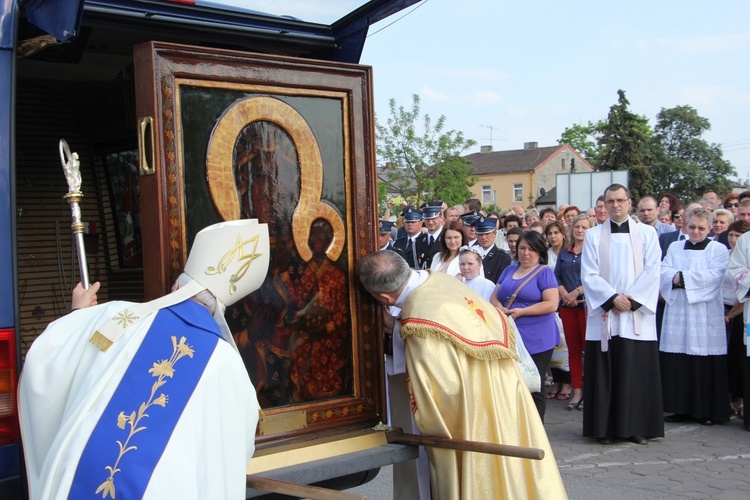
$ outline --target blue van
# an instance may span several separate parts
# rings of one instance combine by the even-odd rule
[[[374,306],[358,294],[351,265],[376,243],[374,123],[370,69],[358,65],[369,26],[419,0],[376,0],[352,2],[358,7],[330,24],[301,20],[292,12],[276,15],[235,7],[243,2],[225,0],[0,0],[0,325],[0,499],[27,497],[15,391],[26,351],[48,323],[68,312],[70,292],[79,279],[75,249],[70,236],[70,208],[62,197],[67,190],[56,144],[63,137],[80,155],[84,179],[82,207],[89,274],[103,284],[99,300],[146,300],[165,292],[197,227],[212,221],[196,187],[206,174],[189,174],[191,156],[202,141],[194,133],[213,130],[199,119],[175,125],[170,121],[175,112],[187,114],[187,104],[171,103],[173,85],[193,85],[189,101],[198,107],[221,91],[226,102],[249,94],[271,96],[285,106],[296,106],[317,138],[334,134],[330,141],[339,153],[324,145],[320,147],[327,170],[330,158],[344,170],[323,173],[321,201],[337,210],[347,236],[337,262],[349,280],[349,358],[334,376],[340,377],[339,393],[297,393],[270,401],[265,424],[258,437],[260,454],[273,455],[277,442],[292,443],[335,437],[338,431],[360,436],[368,426],[385,419],[382,354]],[[383,465],[414,456],[412,451],[397,452],[391,446],[385,454],[345,454],[317,468],[297,464],[279,477],[312,484],[358,471],[365,475]],[[208,103],[205,115],[218,121],[224,112]],[[210,66],[222,74],[210,83],[203,70]],[[232,61],[241,61],[242,70],[230,69]],[[165,79],[147,82],[149,75]],[[183,230],[169,229],[177,222]]]

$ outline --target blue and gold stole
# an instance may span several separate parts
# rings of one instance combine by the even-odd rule
[[[141,498],[187,403],[190,399],[221,336],[217,326],[207,309],[194,301],[188,300],[179,304],[160,310],[92,433],[81,456],[68,498],[121,498],[128,499]]]

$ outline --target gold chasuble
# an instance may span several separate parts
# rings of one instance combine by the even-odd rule
[[[516,365],[515,338],[506,318],[478,294],[452,277],[435,271],[405,299],[401,314],[401,335],[405,342],[405,355],[415,421],[421,433],[427,435],[543,449],[546,455],[541,461],[427,447],[430,464],[432,499],[563,499],[567,497],[546,433],[530,394]]]

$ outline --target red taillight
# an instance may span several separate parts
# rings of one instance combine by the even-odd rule
[[[20,442],[16,401],[16,386],[17,382],[16,365],[16,350],[15,331],[11,329],[0,329],[0,445]]]

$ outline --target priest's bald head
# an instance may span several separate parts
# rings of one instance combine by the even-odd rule
[[[389,250],[381,250],[367,256],[357,264],[357,273],[361,282],[365,288],[378,302],[388,305],[394,305],[408,281],[411,274],[411,270],[405,260],[396,252]]]

